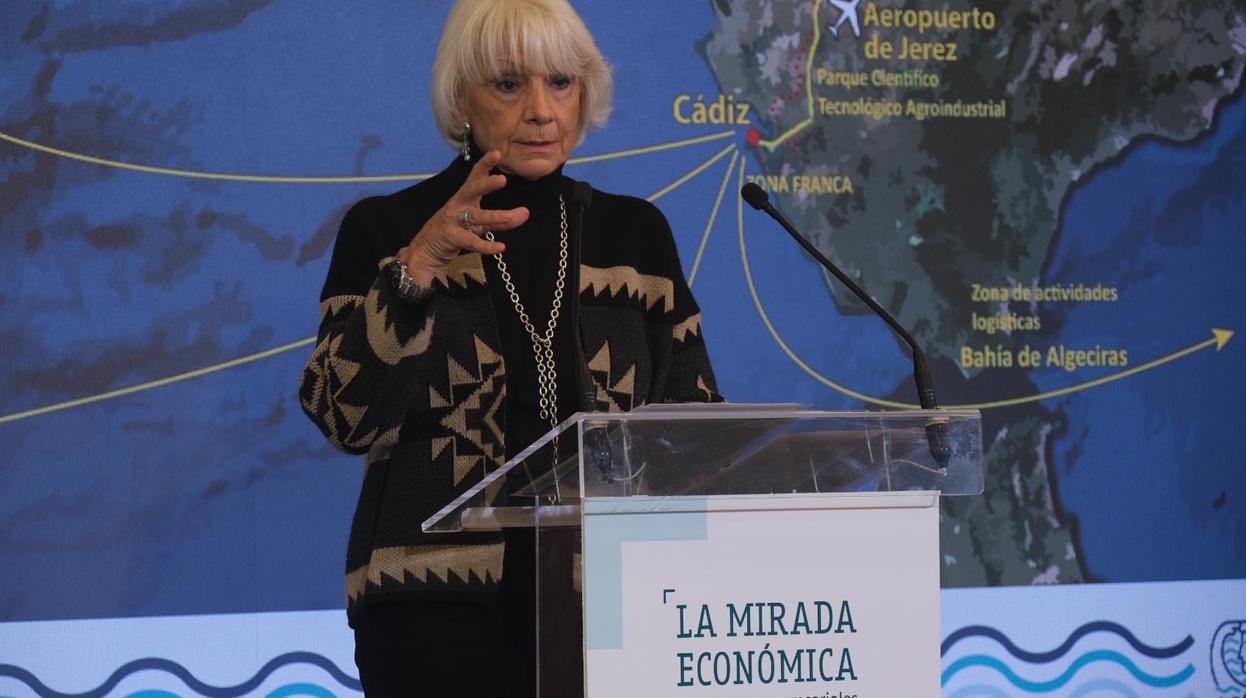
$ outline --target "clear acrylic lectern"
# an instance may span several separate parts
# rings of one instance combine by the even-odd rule
[[[423,525],[427,532],[450,532],[533,528],[536,537],[537,651],[537,696],[581,695],[585,689],[585,614],[597,612],[584,604],[585,558],[593,555],[581,534],[587,511],[625,501],[631,514],[684,510],[714,499],[716,508],[756,512],[750,527],[762,526],[786,506],[810,508],[809,501],[838,508],[934,507],[936,518],[919,533],[924,552],[937,559],[937,502],[940,495],[980,495],[983,485],[980,413],[973,410],[870,412],[824,412],[787,405],[653,405],[627,413],[576,414],[431,517]],[[690,652],[673,654],[671,681],[712,682],[712,674],[697,675]],[[938,460],[932,454],[932,436],[944,447]],[[932,591],[937,617],[937,563]],[[937,633],[931,650],[937,675]],[[817,678],[814,661],[809,653],[808,673]]]

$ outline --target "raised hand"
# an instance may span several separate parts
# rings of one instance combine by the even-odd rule
[[[491,170],[502,158],[500,151],[490,151],[475,164],[463,185],[436,214],[429,219],[408,245],[398,252],[398,258],[407,268],[408,272],[420,286],[428,287],[442,267],[461,254],[471,252],[489,255],[504,252],[503,243],[490,241],[482,237],[486,231],[508,230],[522,225],[529,218],[529,210],[524,207],[502,210],[486,210],[481,208],[481,197],[505,187],[506,175],[490,175]]]

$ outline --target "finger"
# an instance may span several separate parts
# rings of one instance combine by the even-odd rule
[[[467,209],[469,213],[468,217],[473,228],[479,229],[482,234],[484,230],[508,230],[519,226],[528,220],[530,213],[526,207],[518,207],[512,209],[498,210],[471,208]]]
[[[456,235],[453,241],[461,250],[475,252],[486,255],[499,254],[505,251],[505,245],[496,241],[490,241],[479,236],[472,231],[465,230]],[[479,234],[483,236],[483,231]]]
[[[487,152],[480,158],[474,167],[481,171],[488,172],[502,160],[502,153],[498,150],[494,149]]]
[[[506,186],[507,182],[506,174],[490,174],[486,173],[479,177],[470,177],[455,194],[453,200],[463,205],[472,206],[478,206],[481,198]]]
[[[470,203],[477,203],[480,197],[504,187],[506,183],[506,175],[496,174],[490,174],[492,170],[501,160],[501,155],[499,151],[491,151],[483,156],[472,168],[467,178],[454,197]]]

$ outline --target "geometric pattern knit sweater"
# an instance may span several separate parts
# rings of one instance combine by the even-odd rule
[[[362,485],[347,546],[345,598],[351,620],[365,605],[439,591],[493,591],[502,576],[503,542],[498,534],[424,534],[420,527],[423,520],[505,462],[506,369],[482,255],[465,253],[441,269],[425,302],[411,303],[397,299],[381,269],[461,186],[471,167],[457,159],[445,171],[401,192],[360,201],[344,216],[322,293],[317,344],[303,372],[299,391],[302,408],[335,447],[349,453],[367,454]],[[720,401],[701,331],[701,314],[686,283],[667,221],[654,205],[640,199],[595,192],[584,224],[580,287],[580,332],[600,409],[616,411],[656,402]],[[565,192],[573,182],[559,173]]]

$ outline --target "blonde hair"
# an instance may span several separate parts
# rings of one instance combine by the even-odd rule
[[[450,12],[438,46],[431,88],[432,107],[438,130],[451,147],[458,147],[465,134],[461,115],[465,112],[467,91],[471,86],[496,79],[507,65],[523,73],[569,76],[581,83],[580,112],[576,143],[581,143],[590,126],[603,127],[610,113],[613,87],[611,71],[582,20],[566,0],[457,0]]]

